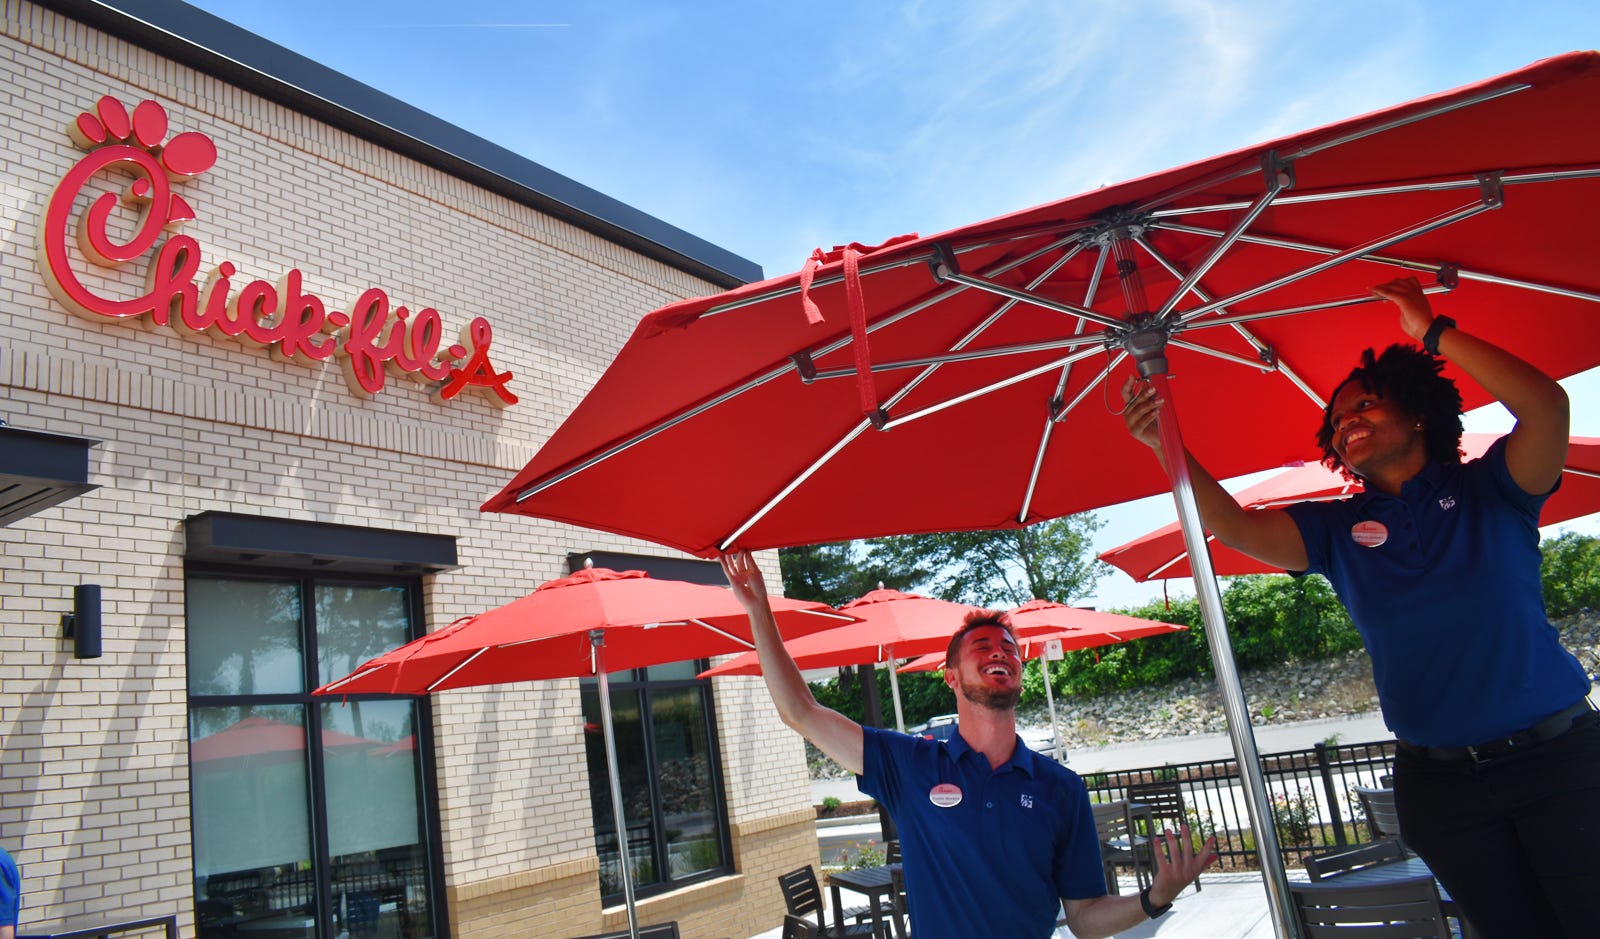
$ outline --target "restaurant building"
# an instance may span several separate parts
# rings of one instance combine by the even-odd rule
[[[0,159],[5,241],[0,266],[0,836],[23,870],[22,925],[90,917],[125,920],[175,915],[184,937],[566,937],[625,927],[595,691],[577,678],[446,692],[427,698],[314,699],[309,691],[406,640],[507,602],[595,557],[597,563],[719,583],[718,569],[647,543],[531,519],[479,513],[584,395],[644,312],[760,277],[756,265],[195,9],[170,0],[3,1],[4,146]],[[677,919],[685,937],[748,937],[781,921],[777,874],[817,859],[802,743],[780,723],[757,678],[695,680],[696,663],[618,674],[612,684],[641,923]]]

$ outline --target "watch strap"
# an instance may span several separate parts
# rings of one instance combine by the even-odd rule
[[[1172,907],[1172,902],[1157,907],[1152,903],[1150,895],[1151,887],[1146,886],[1139,892],[1139,899],[1142,909],[1151,920],[1157,918],[1169,911]]]
[[[1434,317],[1422,340],[1422,346],[1429,354],[1439,356],[1438,342],[1441,335],[1446,328],[1456,328],[1456,321],[1449,316],[1439,315]]]

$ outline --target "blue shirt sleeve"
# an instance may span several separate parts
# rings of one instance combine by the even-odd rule
[[[19,869],[12,858],[4,849],[0,847],[0,926],[17,926],[19,918],[21,885]]]

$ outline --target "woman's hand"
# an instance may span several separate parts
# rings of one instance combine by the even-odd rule
[[[1153,385],[1138,378],[1129,378],[1121,388],[1125,404],[1122,416],[1129,432],[1135,439],[1159,452],[1160,445],[1157,421],[1162,403]]]
[[[1403,331],[1414,340],[1421,341],[1432,324],[1434,317],[1427,295],[1416,277],[1403,277],[1369,288],[1374,296],[1390,301],[1400,308],[1400,325]]]

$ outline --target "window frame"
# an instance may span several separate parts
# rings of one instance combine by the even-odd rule
[[[427,633],[421,576],[218,563],[188,559],[183,571],[186,648],[188,631],[189,585],[193,579],[223,579],[296,584],[300,605],[302,691],[251,694],[199,695],[191,694],[187,650],[184,667],[185,719],[194,709],[283,705],[302,707],[305,719],[308,810],[318,915],[316,936],[332,935],[333,894],[325,771],[322,748],[310,743],[321,739],[323,728],[321,706],[345,700],[362,701],[409,700],[413,707],[417,754],[419,807],[424,817],[420,832],[426,865],[428,923],[435,939],[451,936],[445,888],[433,713],[429,696],[360,694],[334,698],[311,694],[320,684],[318,667],[316,591],[318,586],[363,585],[404,588],[409,641]],[[191,846],[196,828],[192,802],[189,810]],[[198,902],[194,921],[197,936],[200,929]]]

